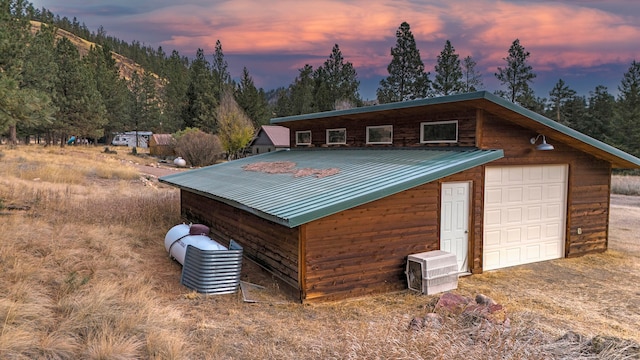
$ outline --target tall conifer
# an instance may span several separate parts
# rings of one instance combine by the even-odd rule
[[[187,88],[185,106],[183,110],[183,114],[184,124],[186,127],[197,128],[206,132],[213,133],[217,131],[215,112],[218,102],[214,93],[214,81],[209,63],[205,58],[203,49],[197,49],[196,58],[193,60],[189,69],[189,84]]]
[[[618,87],[619,93],[615,109],[614,124],[615,134],[614,139],[616,143],[621,149],[640,157],[640,63],[634,60],[631,64],[627,72],[623,75],[623,79]]]
[[[589,92],[587,117],[575,129],[602,141],[611,142],[611,124],[614,116],[615,100],[614,96],[609,93],[607,87],[602,85],[597,85],[594,90]]]
[[[54,95],[54,102],[57,108],[55,125],[63,139],[70,135],[93,138],[98,137],[107,121],[105,107],[95,81],[84,62],[83,62],[75,45],[68,38],[61,38],[57,43],[55,48],[59,70]],[[61,141],[62,146],[66,142]]]
[[[552,89],[549,93],[550,97],[552,117],[558,122],[569,126],[570,121],[567,119],[566,108],[566,104],[572,101],[576,94],[576,91],[568,87],[562,79],[559,79]]]
[[[245,66],[243,69],[242,77],[235,93],[236,103],[243,109],[246,114],[253,122],[256,127],[268,123],[270,117],[269,110],[269,106],[263,90],[261,89],[257,89],[249,72]]]
[[[462,69],[459,57],[454,48],[449,40],[447,40],[443,50],[437,58],[437,63],[435,67],[435,78],[433,82],[433,88],[435,95],[440,95],[444,96],[463,92],[464,86]]]
[[[424,65],[420,57],[420,53],[416,45],[414,37],[407,22],[403,22],[396,32],[396,45],[391,50],[392,61],[387,68],[389,76],[380,81],[380,86],[377,90],[377,98],[380,103],[386,103],[403,101],[424,98],[430,95],[430,88],[429,73],[424,71]]]
[[[335,110],[336,106],[339,102],[347,102],[352,104],[352,106],[360,106],[362,102],[358,93],[359,83],[357,79],[357,74],[352,63],[345,61],[338,44],[334,44],[332,51],[328,59],[316,71],[314,75],[316,86],[316,94],[317,106],[319,111]]]
[[[532,67],[527,62],[530,54],[520,43],[519,39],[515,39],[509,49],[507,57],[502,59],[506,62],[506,68],[498,67],[498,71],[495,75],[502,85],[506,86],[507,90],[500,90],[495,93],[503,97],[510,101],[524,106],[530,99],[534,98],[530,84],[536,76]]]
[[[482,75],[476,70],[476,63],[471,56],[468,56],[463,59],[462,63],[463,81],[463,91],[464,93],[477,91],[483,88],[484,86],[482,79]]]

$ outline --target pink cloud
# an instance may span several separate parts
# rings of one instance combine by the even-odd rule
[[[465,15],[465,22],[470,28],[479,30],[471,42],[471,47],[482,47],[486,52],[483,62],[502,63],[513,40],[519,38],[521,43],[531,54],[530,60],[536,66],[544,67],[552,65],[561,67],[580,66],[593,66],[618,61],[622,58],[633,59],[640,55],[638,47],[633,45],[640,36],[640,29],[634,20],[600,10],[581,6],[555,2],[533,3],[484,2],[484,6],[493,3],[494,8],[490,16],[492,24],[488,24],[487,15],[472,9]],[[483,6],[477,2],[472,6]]]
[[[296,55],[297,61],[281,65],[292,70],[292,79],[297,74],[296,70],[307,63],[317,66],[328,57],[334,44],[339,44],[346,61],[352,62],[358,72],[385,76],[390,59],[389,49],[396,44],[395,33],[401,22],[407,21],[410,25],[427,70],[432,72],[436,59],[447,39],[451,40],[461,58],[470,54],[478,63],[479,70],[488,76],[503,64],[509,47],[516,37],[531,55],[530,59],[535,71],[560,68],[596,66],[614,62],[629,62],[634,59],[640,59],[640,22],[637,14],[618,14],[590,6],[591,2],[579,1],[545,1],[453,0],[445,2],[433,0],[390,0],[382,1],[360,0],[343,1],[335,0],[303,1],[288,0],[272,2],[267,5],[261,0],[236,0],[200,5],[176,5],[155,10],[145,14],[127,17],[125,21],[137,23],[139,28],[157,29],[158,33],[167,34],[161,44],[165,49],[178,48],[184,56],[193,56],[197,48],[203,48],[207,55],[213,54],[215,40],[221,40],[225,54],[273,54]]]
[[[226,53],[306,53],[318,56],[328,55],[333,45],[337,42],[346,53],[350,48],[354,60],[348,60],[363,66],[373,65],[372,59],[378,60],[381,56],[388,57],[390,47],[395,43],[395,32],[402,21],[409,21],[417,38],[427,38],[441,29],[443,23],[431,12],[423,13],[408,1],[384,2],[374,2],[363,0],[347,2],[331,0],[309,2],[283,1],[265,7],[263,2],[254,0],[241,0],[203,7],[189,6],[175,6],[148,13],[141,21],[147,26],[161,27],[163,32],[175,34],[163,42],[163,46],[195,49],[211,46],[220,38]],[[386,48],[369,46],[369,42],[381,42],[388,41]]]

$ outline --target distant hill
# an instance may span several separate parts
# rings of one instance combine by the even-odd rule
[[[120,76],[127,80],[130,80],[134,72],[141,74],[145,74],[145,69],[134,61],[117,53],[112,51],[112,55],[119,70]],[[100,46],[100,45],[93,43],[65,30],[58,28],[56,31],[56,37],[59,38],[65,37],[71,41],[78,49],[81,56],[87,55],[92,45],[93,46]],[[40,30],[42,23],[38,21],[31,21],[32,28],[32,32],[35,33]],[[160,78],[155,74],[153,74],[156,79]],[[160,85],[160,81],[158,81],[158,85]]]

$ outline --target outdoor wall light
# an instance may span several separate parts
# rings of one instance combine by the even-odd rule
[[[537,136],[530,139],[531,144],[535,144],[540,137],[542,137],[542,143],[536,146],[536,150],[546,151],[549,150],[554,150],[554,146],[546,142],[546,138],[545,135],[539,134]]]

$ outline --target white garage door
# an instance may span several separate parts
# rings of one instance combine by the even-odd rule
[[[564,257],[567,178],[568,165],[544,165],[542,166],[520,166],[486,167],[485,179],[484,234],[483,269],[488,270]]]

